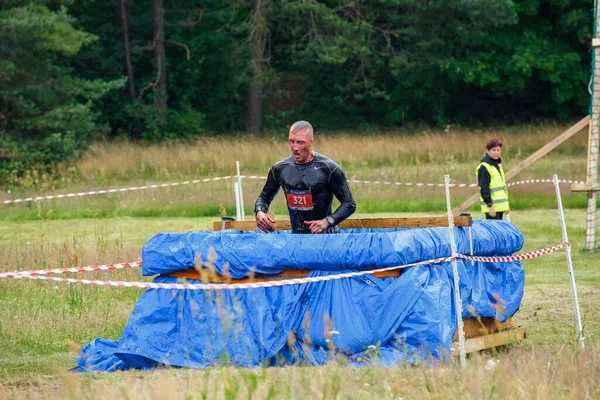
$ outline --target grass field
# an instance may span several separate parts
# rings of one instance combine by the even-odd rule
[[[242,175],[266,175],[272,163],[289,155],[285,133],[260,139],[244,137],[203,139],[196,142],[147,145],[128,142],[94,144],[81,160],[70,165],[59,165],[52,174],[33,172],[23,177],[15,178],[0,195],[0,200],[20,198],[41,194],[62,193],[219,177],[235,174],[235,162],[240,161]],[[502,156],[505,172],[516,165],[568,127],[560,125],[514,127],[494,130],[459,130],[443,133],[430,131],[369,133],[364,135],[326,132],[316,138],[315,149],[337,161],[344,169],[348,179],[422,183],[443,183],[445,173],[456,183],[476,183],[475,169],[485,152],[484,144],[491,136],[498,136],[505,143]],[[0,213],[0,220],[11,221],[50,219],[128,217],[205,217],[218,215],[221,204],[229,215],[235,215],[233,182],[230,180],[115,194],[7,205]],[[366,184],[352,184],[352,191],[363,213],[389,212],[433,212],[445,209],[444,189]],[[540,178],[550,179],[555,172],[562,179],[585,180],[587,135],[583,132],[576,135],[551,153],[518,175],[517,179]],[[533,207],[545,208],[554,206],[554,193],[552,185],[515,186],[511,206],[515,210]],[[265,181],[244,180],[245,212],[252,213],[254,201]],[[568,208],[586,208],[586,198],[580,194],[572,194],[565,190],[563,202]],[[453,200],[458,203],[473,194],[474,188],[464,188],[453,191]],[[284,211],[285,206],[279,197],[273,206]]]
[[[515,319],[529,331],[526,341],[494,353],[472,356],[465,371],[455,364],[439,367],[351,368],[335,363],[319,368],[299,367],[257,369],[217,368],[202,370],[170,369],[144,373],[132,371],[107,375],[73,375],[66,372],[75,365],[73,350],[97,337],[118,339],[142,290],[69,285],[61,283],[0,279],[0,398],[293,398],[506,398],[600,398],[600,257],[597,253],[582,252],[585,216],[583,195],[567,195],[565,186],[566,219],[584,322],[587,349],[578,351],[569,281],[563,251],[523,262],[526,270],[525,298]],[[140,259],[141,247],[154,233],[165,231],[179,232],[206,229],[219,217],[218,207],[222,203],[232,215],[233,193],[230,182],[111,195],[14,205],[0,209],[0,271],[134,261]],[[449,172],[455,182],[473,182],[481,145],[491,133],[505,140],[506,171],[564,129],[562,126],[527,128],[526,134],[509,130],[437,134],[425,131],[418,136],[337,136],[321,140],[318,150],[341,162],[349,178],[442,182],[442,175]],[[27,183],[3,195],[5,199],[51,189],[59,192],[232,174],[236,159],[241,159],[245,174],[265,174],[270,164],[288,153],[278,137],[260,144],[237,139],[228,142],[212,139],[200,146],[174,144],[170,147],[98,144],[78,164],[64,170],[64,181]],[[563,242],[551,185],[535,185],[511,191],[512,221],[526,236],[523,252],[548,247]],[[361,217],[443,215],[446,202],[441,189],[363,186],[353,186]],[[550,178],[553,172],[563,178],[583,179],[585,172],[585,135],[581,135],[519,178]],[[139,270],[86,273],[88,278],[122,280],[143,280]],[[260,189],[260,182],[245,181],[247,207]],[[473,191],[453,189],[454,205]],[[286,218],[282,202],[276,205],[277,218]],[[488,369],[491,358],[498,366]]]

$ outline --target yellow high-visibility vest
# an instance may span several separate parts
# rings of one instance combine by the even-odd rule
[[[492,203],[496,212],[504,212],[510,209],[509,205],[508,194],[503,170],[501,165],[499,165],[499,170],[494,166],[488,163],[482,162],[477,167],[475,171],[477,177],[480,166],[484,166],[487,170],[490,176],[490,188]],[[484,214],[488,212],[488,208],[482,197],[480,195],[480,200],[481,210]]]

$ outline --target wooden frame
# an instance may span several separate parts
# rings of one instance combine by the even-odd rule
[[[521,327],[517,328],[513,328],[496,333],[465,339],[465,349],[466,353],[471,353],[506,345],[524,340],[527,337],[525,328]],[[456,342],[452,347],[456,350]]]
[[[571,184],[569,189],[573,192],[599,192],[600,190],[600,186],[598,183],[594,184],[584,183],[581,183],[577,184]]]
[[[517,327],[515,323],[510,319],[503,323],[493,318],[481,318],[477,317],[463,319],[465,336],[465,349],[466,353],[470,353],[518,342],[526,339],[526,330],[522,327]],[[458,342],[453,343],[454,354],[458,354]],[[455,341],[458,339],[455,334]]]
[[[414,217],[392,218],[378,218],[350,219],[346,220],[340,224],[340,228],[412,228],[435,227],[448,227],[448,218],[444,216],[442,217]],[[218,231],[224,229],[235,229],[241,231],[252,231],[257,229],[255,221],[218,221],[213,223],[213,230]],[[454,226],[472,226],[472,216],[460,216],[454,218]],[[275,230],[290,230],[291,226],[289,220],[281,220],[275,222],[274,226]]]

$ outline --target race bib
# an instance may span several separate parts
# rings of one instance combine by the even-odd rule
[[[307,191],[287,191],[286,196],[287,202],[290,209],[306,211],[309,210],[313,210],[313,203],[311,191]]]

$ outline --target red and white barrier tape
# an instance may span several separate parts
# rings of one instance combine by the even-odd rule
[[[397,266],[365,271],[360,271],[323,276],[275,280],[266,282],[240,283],[204,283],[198,284],[176,283],[171,284],[163,283],[145,282],[111,281],[65,278],[45,276],[47,274],[70,272],[79,272],[126,268],[141,266],[139,262],[75,268],[64,268],[53,270],[28,271],[17,273],[6,273],[0,274],[0,278],[31,279],[47,280],[80,284],[85,284],[102,286],[121,287],[186,290],[221,290],[275,287],[342,279],[406,268],[419,265],[436,264],[451,261],[452,257],[440,258]],[[549,254],[571,244],[567,242],[559,245],[522,254],[510,256],[490,257],[473,256],[458,254],[456,258],[486,262],[502,262],[517,261],[534,258]],[[49,271],[60,271],[58,272],[47,272]]]
[[[424,183],[404,182],[369,180],[348,180],[349,183],[364,184],[377,184],[393,186],[406,186],[429,187],[443,187],[446,185],[442,183]],[[552,179],[528,179],[526,180],[516,181],[507,183],[507,187],[508,187],[526,184],[543,183],[553,183]],[[455,184],[450,184],[450,187],[478,187],[477,183],[468,184],[462,183],[457,183]],[[241,175],[241,179],[255,179],[266,180],[267,176],[247,176]],[[558,180],[558,183],[579,184],[585,183],[584,181],[570,180]]]
[[[375,184],[392,185],[401,186],[399,185],[407,186],[430,187],[443,187],[446,185],[442,183],[424,183],[402,182],[381,181],[361,180],[348,180],[349,183],[366,184]],[[507,183],[507,187],[526,184],[541,183],[550,183],[554,182],[550,179],[533,179],[529,180],[524,180],[513,182]],[[469,184],[457,183],[455,184],[449,184],[450,187],[476,187],[479,185],[475,183]],[[585,183],[584,181],[568,180],[558,180],[558,183]]]
[[[106,264],[105,265],[77,267],[63,268],[39,270],[19,271],[0,273],[0,278],[5,278],[10,277],[12,278],[28,276],[36,276],[41,275],[60,274],[74,272],[80,272],[101,271],[133,268],[142,266],[142,262],[127,262],[129,263]]]
[[[541,183],[552,183],[554,182],[550,179],[526,179],[528,180],[524,180],[512,182],[507,183],[507,187],[515,186],[520,185],[526,184]],[[558,180],[558,183],[579,184],[584,184],[585,182],[586,181],[568,180]]]
[[[1,204],[12,204],[33,201],[79,197],[101,194],[119,193],[124,192],[186,185],[237,178],[236,174],[228,176],[217,177],[178,182],[137,186],[111,189],[94,190],[83,192],[41,196],[3,200]],[[437,187],[443,187],[446,185],[439,183],[422,183],[363,180],[348,180],[349,183],[366,184],[379,184],[393,186]],[[541,183],[552,183],[551,179],[533,179],[507,183],[507,187],[524,184]],[[240,175],[241,179],[266,180],[267,176],[249,175]],[[450,184],[450,187],[477,187],[477,184],[468,184],[459,183],[455,184]],[[584,181],[568,180],[559,180],[558,183],[585,183]]]
[[[500,262],[517,261],[526,259],[530,259],[542,256],[553,252],[567,246],[571,244],[567,242],[562,244],[555,246],[522,254],[511,256],[485,257],[482,256],[458,255],[458,258],[461,258],[469,260],[487,262]]]
[[[428,187],[444,187],[446,184],[426,183],[400,182],[384,181],[361,180],[348,180],[349,183],[366,184],[377,184],[399,186],[407,186]],[[450,187],[476,187],[478,184],[451,184]]]
[[[192,290],[218,290],[247,289],[273,287],[295,285],[341,279],[406,268],[421,265],[434,264],[451,261],[452,257],[446,257],[413,263],[400,266],[396,266],[366,271],[359,271],[325,276],[285,279],[262,282],[238,283],[217,283],[185,284],[177,283],[169,284],[165,283],[143,282],[112,281],[90,280],[84,279],[62,278],[39,275],[16,275],[11,277],[18,279],[22,278],[48,280],[73,283],[106,286],[163,289]]]
[[[208,182],[212,181],[227,180],[236,176],[225,176],[223,177],[219,177],[200,179],[195,180],[160,184],[156,184],[121,188],[97,190],[83,192],[63,194],[42,196],[24,198],[9,200],[3,200],[2,204],[20,203],[21,202],[45,200],[77,197],[101,194],[117,193],[124,192],[158,188],[170,187]]]

